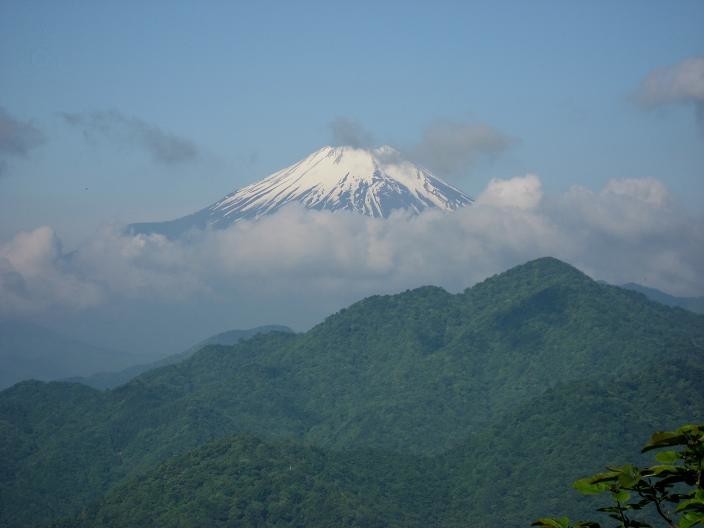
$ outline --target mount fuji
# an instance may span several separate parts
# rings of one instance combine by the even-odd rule
[[[262,180],[235,191],[209,206],[195,213],[172,221],[149,223],[139,223],[128,225],[128,232],[135,234],[159,233],[171,237],[177,237],[193,229],[223,228],[242,220],[253,220],[273,213],[290,203],[298,203],[309,209],[334,211],[347,210],[373,217],[387,218],[392,211],[401,209],[416,214],[428,209],[451,211],[472,203],[472,198],[457,188],[434,176],[430,171],[402,158],[398,151],[387,145],[369,150],[347,146],[333,147],[327,146],[311,154],[302,160],[273,174]]]

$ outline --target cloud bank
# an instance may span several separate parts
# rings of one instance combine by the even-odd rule
[[[235,299],[244,306],[256,306],[263,311],[287,303],[309,313],[308,325],[328,314],[315,312],[320,299],[353,299],[376,293],[393,292],[432,283],[456,292],[511,266],[545,255],[561,258],[596,278],[614,283],[637,282],[677,294],[704,295],[701,271],[704,267],[704,232],[702,218],[692,218],[674,203],[666,188],[658,180],[614,180],[598,191],[576,186],[559,196],[545,196],[536,174],[505,180],[492,180],[475,204],[451,214],[430,212],[414,217],[398,212],[385,221],[350,213],[310,211],[293,205],[259,221],[238,223],[225,230],[192,233],[188,240],[170,241],[159,235],[126,236],[117,228],[104,228],[75,252],[63,255],[57,235],[48,227],[20,234],[0,247],[0,316],[18,316],[50,310],[70,309],[78,311],[117,300],[158,300],[174,305],[186,305],[194,298],[214,300]]]
[[[66,124],[81,130],[88,141],[93,142],[101,140],[137,147],[146,151],[155,162],[170,165],[192,161],[199,157],[199,150],[192,141],[164,131],[154,125],[145,122],[135,117],[126,116],[116,110],[106,112],[80,113],[61,113],[60,115]]]
[[[688,58],[674,65],[654,70],[648,74],[641,84],[637,93],[638,100],[646,107],[655,107],[674,104],[684,104],[694,106],[696,117],[703,133],[704,133],[704,56],[697,56]]]

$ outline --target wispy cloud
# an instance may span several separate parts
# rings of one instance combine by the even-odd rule
[[[403,156],[424,166],[440,176],[459,178],[467,175],[480,161],[493,158],[502,154],[513,144],[514,140],[490,125],[482,123],[447,120],[436,120],[423,129],[420,141],[407,145],[393,145]],[[329,123],[333,145],[347,145],[357,148],[367,148],[379,145],[373,134],[358,121],[345,117],[338,117]]]
[[[695,115],[704,133],[704,56],[694,56],[686,59],[674,65],[654,70],[647,75],[641,83],[637,93],[638,100],[644,107],[655,107],[664,105],[679,104],[693,105],[695,111]]]
[[[357,148],[367,148],[375,146],[375,141],[373,136],[362,124],[355,120],[343,116],[339,116],[332,120],[329,124],[333,144],[337,146],[349,146]]]
[[[73,127],[80,129],[89,141],[105,140],[135,146],[146,150],[155,162],[166,164],[175,164],[192,161],[199,157],[199,151],[196,145],[190,140],[164,131],[156,125],[150,124],[138,118],[127,116],[115,110],[105,112],[79,113],[61,113],[64,122]]]
[[[0,175],[2,175],[7,168],[7,158],[26,158],[33,149],[44,143],[46,139],[43,133],[33,123],[26,121],[22,121],[12,116],[2,107],[0,107]]]
[[[438,120],[424,130],[421,141],[416,145],[410,148],[409,155],[438,173],[445,176],[461,176],[472,169],[480,160],[497,156],[507,150],[512,143],[512,139],[495,128],[487,124],[444,120]]]

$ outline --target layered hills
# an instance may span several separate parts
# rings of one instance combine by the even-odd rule
[[[680,297],[674,296],[654,288],[647,287],[636,283],[629,283],[621,285],[621,287],[642,293],[652,300],[671,306],[676,306],[700,314],[704,314],[704,297]]]
[[[124,384],[143,373],[153,369],[177,363],[186,359],[204,347],[210,345],[233,345],[242,340],[248,339],[256,335],[274,331],[281,332],[293,332],[290,328],[280,325],[267,325],[243,330],[237,329],[219,333],[202,340],[183,351],[165,357],[154,362],[137,364],[118,371],[104,371],[92,374],[88,376],[72,378],[64,381],[78,382],[99,389],[114,388]]]
[[[523,526],[533,515],[561,513],[556,507],[571,499],[569,481],[633,452],[652,430],[704,418],[703,373],[704,317],[649,301],[641,294],[596,282],[565,263],[548,257],[519,266],[455,295],[430,286],[395,295],[370,297],[341,311],[304,334],[270,333],[230,346],[208,346],[179,363],[152,370],[114,390],[101,392],[76,384],[27,382],[0,393],[0,525],[21,526],[65,517],[70,525],[134,526],[128,515],[154,504],[157,511],[171,512],[181,497],[202,497],[180,513],[195,526],[237,526],[240,511],[260,511],[258,525],[300,525],[322,500],[323,490],[339,490],[339,525],[368,526],[375,524],[345,516],[351,511],[366,511],[380,525],[493,526],[500,519],[505,526]],[[277,474],[281,467],[263,461],[249,480],[212,498],[214,518],[197,516],[211,504],[199,493],[248,470],[259,451],[293,449],[303,460],[318,459],[302,482],[319,482],[318,491],[289,495]],[[362,475],[370,492],[359,494],[359,481],[341,479],[335,471]],[[269,517],[274,494],[282,498],[276,524]],[[181,495],[156,494],[174,485]],[[388,455],[386,466],[375,461],[381,452]],[[250,455],[221,455],[244,450]]]

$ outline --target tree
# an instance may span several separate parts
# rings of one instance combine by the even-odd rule
[[[686,528],[704,526],[704,424],[698,425],[685,425],[674,431],[655,433],[641,451],[661,450],[654,456],[658,464],[640,468],[630,464],[617,467],[608,467],[606,471],[577,481],[572,485],[585,495],[609,494],[612,504],[598,509],[619,522],[618,527],[634,528],[659,526],[650,523],[654,518],[669,528]],[[568,517],[556,518],[542,518],[533,522],[532,526],[551,528],[602,528],[598,522],[589,521],[571,522]]]

